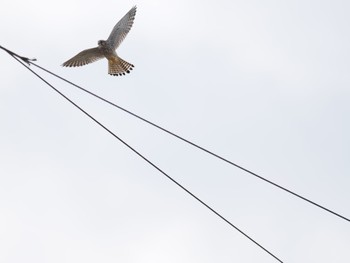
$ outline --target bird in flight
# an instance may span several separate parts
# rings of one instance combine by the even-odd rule
[[[62,66],[67,67],[75,67],[82,66],[87,64],[92,63],[105,57],[108,61],[108,73],[111,75],[118,76],[125,75],[125,73],[130,73],[134,66],[119,57],[115,51],[123,41],[130,30],[133,24],[135,18],[136,12],[136,6],[134,6],[114,27],[112,31],[107,40],[98,40],[98,47],[87,49],[79,53],[78,54],[62,64]]]

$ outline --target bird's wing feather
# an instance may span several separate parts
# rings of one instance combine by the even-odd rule
[[[75,67],[82,66],[87,64],[92,63],[98,60],[103,58],[104,56],[100,50],[100,49],[96,47],[96,48],[87,49],[79,53],[75,56],[62,64],[62,66],[67,67]]]
[[[108,36],[107,42],[115,49],[119,47],[119,46],[125,38],[132,26],[135,18],[136,12],[136,6],[134,6],[114,27],[109,37]]]

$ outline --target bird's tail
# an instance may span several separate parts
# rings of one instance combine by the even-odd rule
[[[108,58],[108,63],[109,69],[108,67],[108,72],[110,75],[119,76],[127,74],[125,73],[130,73],[130,72],[133,68],[135,66],[125,61],[119,57]]]

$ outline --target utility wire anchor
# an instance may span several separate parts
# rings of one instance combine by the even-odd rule
[[[32,58],[32,59],[22,56],[19,55],[5,48],[0,45],[0,48],[7,52],[9,54],[14,57],[16,57],[20,59],[24,62],[29,66],[31,65],[31,61],[37,61],[37,59],[36,58]]]

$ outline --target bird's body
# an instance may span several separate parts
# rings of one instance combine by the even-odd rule
[[[105,57],[108,61],[108,73],[111,75],[125,75],[125,73],[130,73],[134,66],[120,58],[115,51],[119,46],[126,36],[132,27],[136,12],[136,5],[116,24],[107,40],[98,40],[98,47],[93,48],[82,51],[72,58],[65,62],[62,66],[69,67],[73,67],[82,66],[87,64],[92,63]]]
[[[113,57],[117,55],[115,50],[109,45],[108,44],[106,41],[101,40],[99,41],[98,42],[98,47],[101,52],[107,59]]]

